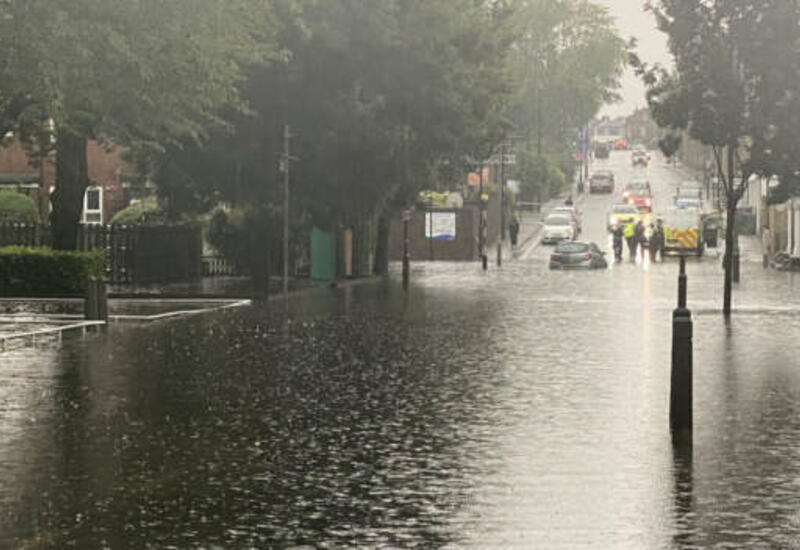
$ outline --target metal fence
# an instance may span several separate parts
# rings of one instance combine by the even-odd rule
[[[78,249],[83,251],[102,250],[106,258],[106,281],[111,284],[134,285],[195,280],[202,276],[202,236],[200,226],[192,224],[170,226],[90,225],[81,225],[78,234]],[[16,245],[29,247],[51,245],[51,233],[48,225],[4,222],[0,224],[0,246]]]

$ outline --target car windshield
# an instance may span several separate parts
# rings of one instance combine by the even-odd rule
[[[626,190],[630,192],[644,194],[650,194],[650,186],[648,182],[634,182],[626,186]]]
[[[567,254],[585,253],[589,251],[590,246],[584,243],[570,242],[562,243],[557,246],[555,250],[556,253]]]
[[[636,207],[625,205],[618,205],[613,208],[612,212],[616,214],[638,214],[638,210]]]
[[[570,225],[571,222],[569,218],[564,216],[550,216],[545,220],[545,225],[554,226],[565,226]]]
[[[591,177],[594,179],[603,179],[612,177],[612,174],[609,172],[597,172]]]

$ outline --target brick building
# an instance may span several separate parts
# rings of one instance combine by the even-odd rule
[[[128,202],[126,195],[127,181],[131,173],[131,168],[122,158],[122,147],[105,148],[96,141],[89,141],[87,148],[88,173],[90,184],[84,199],[84,210],[82,218],[83,223],[108,223],[114,214],[126,206]],[[54,158],[51,154],[41,162],[29,155],[17,140],[7,136],[0,146],[0,188],[11,188],[27,194],[38,204],[41,219],[45,221],[50,212],[49,195],[55,184],[55,169]]]

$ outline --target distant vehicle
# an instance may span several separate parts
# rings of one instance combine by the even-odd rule
[[[543,223],[542,240],[543,244],[554,244],[566,240],[573,241],[576,236],[576,231],[573,220],[571,215],[567,213],[555,213],[548,216]]]
[[[590,177],[589,184],[589,193],[596,193],[603,192],[608,193],[613,193],[615,186],[615,178],[614,173],[608,170],[599,170]]]
[[[631,221],[637,222],[642,218],[638,208],[629,204],[618,204],[613,206],[607,217],[607,225],[610,229],[619,224],[625,224]]]
[[[630,146],[629,141],[625,138],[617,138],[619,139],[615,140],[613,146],[614,150],[628,150]]]
[[[637,180],[626,185],[623,191],[623,198],[624,202],[631,204],[643,211],[652,212],[653,206],[653,200],[651,188],[649,182],[642,180]]]
[[[637,146],[632,150],[631,157],[631,161],[633,166],[647,166],[650,160],[650,156],[646,149],[642,146]]]
[[[704,251],[703,221],[701,212],[696,209],[672,209],[665,213],[663,220],[665,240],[665,248],[666,252],[691,253],[701,256]]]
[[[550,269],[560,269],[564,270],[573,269],[604,269],[609,267],[602,250],[594,243],[574,242],[563,242],[557,245],[550,257],[549,265]]]
[[[703,209],[702,188],[688,187],[682,184],[677,190],[674,200],[674,206],[679,209],[688,208],[692,208]]]
[[[605,159],[609,158],[610,154],[610,150],[608,144],[599,144],[595,147],[594,154],[597,159]]]
[[[580,213],[574,205],[572,206],[565,206],[557,207],[552,210],[551,214],[566,214],[571,216],[575,230],[576,236],[580,234],[582,230],[581,216]]]

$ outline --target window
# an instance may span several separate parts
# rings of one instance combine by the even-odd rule
[[[88,224],[101,224],[103,221],[102,187],[91,186],[86,189],[84,197],[84,204],[82,222]]]

